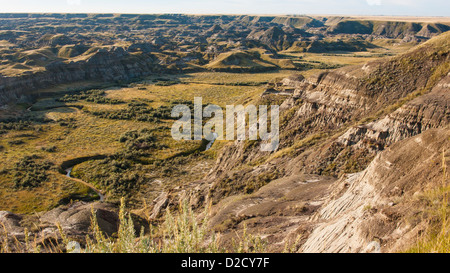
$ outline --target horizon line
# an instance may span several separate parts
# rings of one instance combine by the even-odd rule
[[[26,12],[15,11],[13,12],[0,12],[0,14],[77,14],[100,15],[105,14],[120,15],[124,14],[131,15],[192,15],[202,16],[211,15],[243,16],[326,16],[365,17],[403,17],[426,18],[450,18],[450,16],[442,15],[411,15],[403,14],[387,15],[379,14],[375,15],[371,14],[345,14],[339,13],[339,14],[305,13],[293,14],[283,13],[270,13],[266,14],[262,13],[193,13],[185,12],[187,13],[173,12],[151,13],[144,13],[122,12],[54,12],[50,11],[46,12]]]

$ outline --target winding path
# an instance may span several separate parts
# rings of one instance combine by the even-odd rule
[[[67,174],[65,175],[72,180],[82,184],[88,187],[97,193],[100,198],[100,200],[101,202],[105,200],[105,196],[101,191],[97,189],[92,185],[82,180],[72,177],[71,178],[71,174],[73,167],[72,167],[65,170]]]

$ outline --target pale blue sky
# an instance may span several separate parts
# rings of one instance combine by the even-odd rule
[[[450,0],[343,0],[339,1],[323,0],[318,1],[314,0],[201,0],[188,1],[184,0],[128,0],[124,1],[112,0],[0,0],[0,13],[11,12],[57,12],[80,13],[170,13],[209,14],[213,13],[232,14],[338,14],[361,15],[401,15],[424,16],[450,16]]]

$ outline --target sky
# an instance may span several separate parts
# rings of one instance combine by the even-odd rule
[[[333,14],[352,15],[395,15],[418,16],[450,16],[450,0],[342,0],[338,1],[326,0],[209,0],[146,0],[127,0],[123,1],[111,0],[0,0],[0,13],[17,12],[66,13],[165,13],[206,14],[318,14],[329,15]]]

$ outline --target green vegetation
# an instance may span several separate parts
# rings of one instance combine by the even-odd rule
[[[127,108],[125,109],[114,111],[92,111],[91,114],[97,117],[104,118],[113,119],[130,120],[134,119],[138,121],[153,122],[158,122],[162,120],[174,119],[171,117],[171,113],[173,106],[181,103],[187,105],[192,105],[193,103],[189,101],[175,101],[168,105],[163,105],[155,109],[148,106],[148,104],[140,102],[134,102],[128,103]],[[88,109],[84,111],[89,112]]]
[[[110,99],[105,97],[105,91],[101,90],[91,90],[87,91],[83,91],[77,94],[68,95],[64,95],[62,98],[58,99],[58,101],[63,102],[75,102],[83,100],[87,102],[91,102],[99,104],[120,104],[124,103],[123,101],[116,99]]]
[[[437,65],[431,69],[431,74],[429,78],[426,83],[425,87],[421,88],[410,93],[405,96],[400,98],[393,103],[382,109],[376,113],[372,116],[367,117],[362,120],[359,124],[363,124],[376,119],[380,117],[391,113],[403,106],[405,104],[411,101],[416,98],[429,93],[439,80],[449,73],[450,69],[450,62],[444,62]],[[380,69],[373,74],[366,79],[368,87],[376,92],[389,86],[392,88],[397,84],[386,71],[385,69]],[[407,60],[399,60],[404,67],[406,64],[405,73],[414,73],[415,65],[411,63]],[[442,54],[448,54],[448,50],[447,53]]]
[[[73,197],[86,195],[83,190],[61,186],[67,183],[64,176],[52,167],[76,159],[102,155],[102,159],[91,159],[74,166],[72,175],[105,192],[107,201],[114,201],[123,196],[129,198],[133,210],[140,206],[141,200],[152,201],[161,191],[170,192],[184,186],[189,182],[200,180],[213,169],[213,163],[225,142],[217,142],[211,151],[203,153],[200,142],[175,142],[170,136],[170,128],[174,119],[170,116],[173,105],[184,104],[191,106],[194,96],[202,96],[204,104],[214,103],[219,105],[256,103],[265,104],[281,104],[287,96],[273,94],[260,96],[266,88],[276,87],[277,78],[284,78],[294,72],[285,70],[275,70],[271,72],[254,73],[204,72],[168,75],[161,79],[161,74],[156,74],[133,84],[102,90],[92,90],[62,95],[54,93],[51,101],[41,100],[30,108],[29,102],[19,105],[25,113],[24,121],[10,120],[0,123],[0,152],[2,163],[0,197],[4,202],[1,209],[27,213],[44,210],[69,201]],[[316,51],[302,52],[288,51],[275,54],[261,49],[253,49],[212,54],[207,69],[222,71],[243,71],[254,72],[293,65],[288,69],[328,69],[361,62],[386,54],[391,54],[389,50],[355,42],[354,46],[368,51],[347,54],[329,51],[333,49],[344,50],[349,44],[344,41],[323,41],[314,44]],[[283,156],[293,157],[314,146],[318,147],[330,136],[329,132],[315,131],[308,135],[296,135],[303,125],[307,126],[311,119],[296,127],[282,132],[282,136],[289,137],[278,152],[265,156],[257,156],[215,181],[210,193],[214,202],[237,193],[251,194],[282,175],[277,169],[272,169],[250,174],[252,168]],[[118,241],[93,240],[88,251],[107,251],[115,252],[142,251],[146,252],[159,251],[218,251],[215,246],[204,246],[201,242],[211,235],[196,234],[192,244],[186,242],[188,233],[201,228],[197,225],[190,226],[169,213],[165,216],[167,236],[161,233],[163,229],[160,225],[154,237],[136,237],[128,221],[121,215],[122,226]],[[395,88],[390,72],[397,69],[410,71],[415,64],[412,59],[403,58],[387,69],[374,71],[363,83],[375,92],[381,92],[383,88]],[[368,155],[343,151],[342,156],[343,166],[337,165],[331,160],[321,163],[319,174],[335,175],[339,171],[356,172],[366,165],[360,158],[371,159]],[[407,102],[429,91],[425,88],[391,101],[392,105],[376,115],[380,115],[394,111]],[[448,62],[433,67],[429,85],[432,86],[448,72]],[[284,126],[288,125],[298,108],[294,107],[284,114],[281,121]],[[50,50],[29,53],[26,57],[33,56],[54,58],[56,53]],[[150,241],[163,238],[169,242],[166,248],[153,249]],[[244,152],[255,150],[259,142],[247,141],[244,145]],[[77,52],[65,47],[60,56],[75,56]],[[138,247],[126,243],[135,240],[148,243]],[[168,62],[175,60],[178,53],[173,52]],[[439,56],[425,55],[426,58],[443,59]],[[190,211],[184,218],[193,218]],[[449,53],[444,50],[438,54],[444,55]],[[48,194],[48,199],[43,200],[43,194]],[[367,143],[374,146],[378,143]]]
[[[136,159],[140,156],[143,156],[150,152],[157,149],[161,149],[168,148],[168,146],[158,143],[156,135],[154,132],[164,129],[169,129],[166,127],[160,127],[160,128],[149,130],[151,129],[142,129],[138,131],[130,131],[122,135],[119,140],[120,142],[125,144],[125,148],[122,154],[124,158],[131,159]]]
[[[8,131],[13,131],[11,130],[17,131],[21,131],[28,130],[32,128],[32,124],[30,121],[26,121],[20,120],[16,122],[0,122],[0,135],[4,134]]]
[[[326,137],[329,135],[325,133],[318,133],[316,134],[308,135],[308,136],[295,142],[294,144],[289,147],[280,150],[275,153],[268,158],[266,162],[267,162],[273,159],[278,158],[285,156],[291,156],[291,157],[295,155],[298,149],[302,149],[303,148],[312,146],[318,143]]]
[[[90,161],[89,167],[80,170],[79,168],[73,171],[73,176],[82,178],[84,181],[88,181],[97,187],[106,191],[111,198],[119,196],[130,196],[134,192],[133,190],[140,186],[143,181],[143,177],[139,171],[139,166],[134,166],[131,161],[124,159],[111,157],[103,160]]]
[[[52,166],[51,162],[35,162],[39,158],[36,156],[27,156],[15,164],[15,166],[12,172],[13,172],[15,188],[20,189],[26,189],[38,187],[43,182],[48,180],[47,172]]]
[[[91,112],[94,116],[102,118],[115,119],[130,120],[134,119],[140,121],[146,121],[151,122],[156,121],[157,114],[152,110],[155,110],[147,105],[148,104],[135,102],[133,103],[129,103],[127,109],[120,110],[116,111],[97,111]]]
[[[228,86],[224,85],[180,83],[172,86],[158,86],[144,81],[125,88],[117,88],[69,94],[61,97],[66,104],[58,102],[55,97],[39,99],[37,103],[24,113],[24,117],[3,119],[0,128],[2,134],[0,154],[4,170],[14,170],[14,163],[26,156],[36,155],[40,158],[36,163],[46,160],[59,167],[65,161],[101,155],[105,155],[104,159],[83,161],[73,168],[72,176],[92,184],[107,194],[107,200],[115,200],[124,195],[133,200],[133,205],[138,207],[146,191],[152,191],[144,196],[150,202],[154,197],[155,192],[184,184],[182,177],[189,181],[202,178],[209,169],[210,164],[218,153],[216,146],[206,153],[202,152],[200,141],[174,141],[170,135],[170,126],[174,119],[170,117],[172,106],[182,104],[193,107],[193,97],[199,90],[206,95],[205,104],[214,96],[216,102],[228,103],[261,92],[260,87],[250,87],[249,91],[239,84]],[[10,191],[15,187],[13,172],[0,173],[3,183],[0,188],[0,196],[4,202],[1,209],[22,213],[30,213],[60,204],[61,200],[80,200],[84,194],[72,187],[59,187],[65,177],[51,170],[35,173],[40,178],[31,190]],[[281,73],[269,73],[262,75],[247,74],[256,80],[277,77]],[[165,183],[154,187],[149,185],[154,179],[165,179]],[[209,75],[202,73],[188,77],[196,82],[197,75],[203,79]],[[48,192],[48,199],[37,198],[39,192]],[[216,79],[224,79],[234,75],[223,73]],[[200,169],[196,168],[199,162],[205,163]],[[53,185],[55,190],[49,191],[48,185]],[[110,103],[115,101],[125,101],[123,104]],[[216,77],[216,73],[209,73],[212,78]],[[173,80],[173,77],[168,77],[166,81]],[[24,184],[29,184],[24,178]]]
[[[155,83],[156,86],[170,86],[178,84],[182,83],[178,80],[174,80],[162,79],[158,79],[160,80]]]
[[[62,127],[66,127],[72,129],[78,128],[77,127],[76,119],[71,117],[72,118],[63,119],[59,119],[58,121],[58,125]]]

